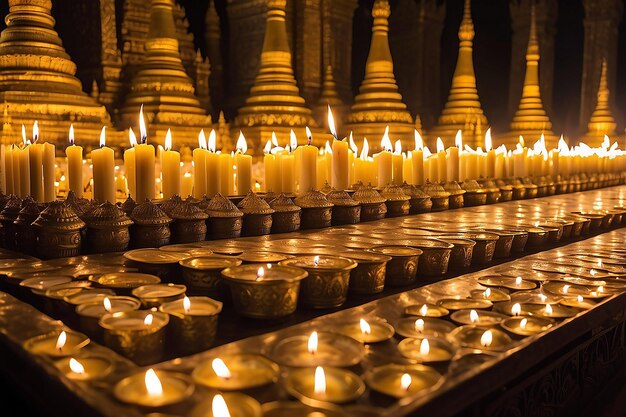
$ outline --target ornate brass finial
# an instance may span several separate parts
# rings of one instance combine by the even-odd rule
[[[459,49],[457,61],[447,102],[438,120],[437,126],[428,133],[428,137],[432,139],[440,137],[447,143],[452,144],[457,131],[462,130],[464,142],[471,146],[482,145],[483,130],[489,123],[482,109],[476,86],[476,79],[473,64],[473,39],[475,34],[471,14],[471,0],[465,0],[463,17],[458,31],[459,43]]]
[[[605,134],[610,136],[615,134],[616,123],[611,111],[609,101],[610,92],[608,87],[607,72],[607,61],[603,58],[597,96],[597,103],[588,123],[588,130],[583,140],[591,146],[599,146],[604,139]]]
[[[540,90],[539,79],[539,69],[540,51],[536,27],[534,3],[530,10],[530,22],[529,39],[526,56],[526,71],[522,93],[518,108],[510,124],[510,130],[505,141],[506,145],[513,145],[518,142],[520,135],[524,137],[528,143],[534,143],[543,133],[546,140],[546,144],[548,148],[552,147],[556,145],[557,137],[551,130],[552,127],[551,122],[543,106]]]
[[[389,133],[395,137],[400,138],[408,146],[413,143],[413,119],[407,109],[399,92],[393,71],[393,63],[388,39],[390,8],[388,0],[376,0],[372,12],[374,20],[372,30],[371,46],[366,64],[365,76],[349,115],[347,129],[352,130],[355,136],[380,137],[386,126],[389,126]]]
[[[181,59],[174,21],[172,0],[152,0],[150,15],[150,24],[143,58],[133,79],[130,92],[121,111],[121,120],[124,127],[135,126],[137,122],[138,109],[143,105],[149,124],[149,131],[152,140],[163,140],[166,131],[169,127],[179,143],[197,144],[198,131],[211,122],[195,94],[192,80],[186,73]]]

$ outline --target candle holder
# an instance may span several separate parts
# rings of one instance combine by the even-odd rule
[[[292,314],[296,310],[300,283],[308,275],[306,271],[300,268],[285,266],[274,266],[270,269],[266,269],[266,264],[250,264],[226,268],[220,273],[229,284],[235,309],[239,314],[247,317],[263,319],[270,319],[282,317]]]
[[[262,415],[261,406],[257,400],[247,395],[236,392],[225,392],[220,394],[224,404],[227,409],[230,416],[237,417],[261,417]],[[215,394],[210,397],[203,400],[193,409],[189,415],[191,417],[221,417],[218,415],[214,415],[212,409],[217,397],[217,391]]]
[[[110,297],[116,295],[113,291],[108,289],[104,289],[87,287],[84,291],[81,291],[75,294],[69,294],[63,297],[63,301],[67,303],[71,308],[75,309],[79,305],[86,303],[98,302],[102,303],[105,298]]]
[[[461,183],[461,187],[466,191],[464,199],[465,205],[470,206],[474,206],[483,205],[487,203],[487,190],[481,187],[477,181],[473,179],[467,179]]]
[[[561,175],[557,175],[556,177],[555,186],[555,190],[556,194],[564,194],[570,192],[570,186],[569,181],[565,180]]]
[[[329,227],[331,226],[332,213],[333,203],[329,202],[326,197],[322,192],[315,190],[311,190],[305,194],[295,198],[295,204],[302,208],[300,229],[313,229]]]
[[[561,239],[570,239],[572,236],[574,225],[574,221],[570,219],[559,218],[555,218],[550,222],[562,226],[562,232]]]
[[[436,183],[431,183],[428,179],[423,187],[423,191],[430,196],[432,203],[432,212],[448,210],[449,208],[449,201],[450,193],[445,190],[442,186]]]
[[[533,183],[537,186],[537,197],[543,197],[547,195],[548,195],[548,185],[546,179],[542,176],[538,176],[540,177],[535,177],[531,179]]]
[[[501,194],[500,189],[495,183],[492,179],[486,178],[482,178],[478,180],[482,188],[486,190],[487,198],[487,204],[494,204],[499,202]]]
[[[72,380],[83,381],[87,381],[101,379],[110,374],[114,367],[110,359],[103,356],[81,356],[77,358],[65,357],[55,362],[55,367],[68,378]]]
[[[443,275],[447,272],[450,258],[454,245],[434,238],[416,238],[411,240],[411,246],[420,249],[423,253],[418,264],[418,273],[423,276],[438,276]]]
[[[464,194],[467,192],[461,188],[459,184],[455,181],[449,181],[444,184],[444,190],[450,194],[449,199],[449,208],[451,209],[462,208],[464,205]]]
[[[451,252],[449,264],[449,269],[454,270],[458,270],[470,267],[473,253],[473,248],[476,244],[476,242],[469,239],[449,237],[444,236],[437,239],[453,245]]]
[[[396,185],[388,185],[381,191],[381,196],[386,199],[386,203],[387,210],[386,217],[395,217],[408,215],[410,210],[410,203],[411,197],[405,194],[402,188]]]
[[[76,214],[81,219],[92,210],[94,206],[91,201],[81,197],[81,198],[77,197],[75,193],[70,190],[67,195],[65,202]]]
[[[365,355],[366,350],[362,343],[350,337],[335,333],[325,332],[314,332],[309,335],[298,335],[281,339],[272,347],[270,357],[276,362],[283,366],[296,368],[301,367],[327,366],[336,367],[350,367],[359,364]]]
[[[36,251],[40,258],[47,259],[79,256],[81,249],[81,230],[87,225],[66,205],[60,201],[54,201],[49,204],[47,208],[43,210],[39,216],[32,224],[36,231],[37,236]]]
[[[450,322],[438,318],[424,317],[407,317],[399,320],[395,326],[396,332],[399,335],[406,338],[413,338],[434,337],[445,338],[448,333],[455,329],[456,326]]]
[[[154,371],[151,369],[146,372],[138,372],[121,380],[114,386],[113,393],[118,400],[128,404],[131,404],[146,408],[158,408],[182,402],[191,396],[194,391],[194,385],[187,375],[166,371]],[[157,393],[150,393],[148,376],[151,371],[160,389]]]
[[[242,223],[243,213],[227,198],[218,193],[210,201],[204,210],[208,214],[207,225],[207,239],[211,240],[216,239],[223,239],[236,238],[240,237],[242,230]]]
[[[376,246],[368,251],[392,257],[387,264],[386,269],[386,276],[385,285],[396,287],[410,285],[416,282],[419,259],[423,252],[421,249],[404,246],[390,246]]]
[[[470,290],[470,297],[473,299],[479,299],[477,300],[484,299],[493,302],[511,301],[511,296],[505,291],[501,289],[490,287],[484,290]]]
[[[395,332],[394,328],[384,320],[379,318],[368,318],[367,320],[363,319],[350,321],[336,325],[335,329],[339,333],[352,338],[364,344],[378,343],[386,341],[392,338]]]
[[[402,186],[404,193],[410,197],[410,207],[409,214],[416,214],[430,212],[432,208],[432,202],[429,196],[416,186],[404,182]]]
[[[378,192],[370,186],[363,186],[356,190],[352,196],[352,198],[358,202],[361,206],[361,222],[365,222],[383,219],[388,211],[385,203],[386,199],[381,196]]]
[[[140,300],[143,306],[148,309],[153,308],[159,308],[162,304],[181,299],[185,296],[186,286],[184,285],[168,283],[160,283],[156,284],[151,284],[143,285],[132,290],[132,295]]]
[[[206,387],[223,391],[240,391],[255,388],[277,382],[280,371],[278,365],[262,355],[245,353],[234,353],[208,359],[204,361],[192,371],[192,377],[195,382]]]
[[[512,339],[504,332],[495,328],[487,329],[471,325],[465,325],[457,328],[448,335],[448,339],[457,346],[466,348],[475,349],[483,351],[490,351],[499,352],[508,350],[512,344]]]
[[[243,213],[243,217],[242,236],[257,236],[270,234],[273,221],[272,220],[273,209],[271,209],[268,203],[259,197],[256,193],[249,191],[247,195],[239,202],[238,207]]]
[[[401,341],[398,345],[398,350],[403,357],[419,363],[427,364],[431,364],[449,362],[454,356],[456,349],[451,343],[441,338],[425,338],[407,338]]]
[[[141,305],[140,301],[134,298],[125,296],[107,296],[108,304],[103,300],[94,301],[77,305],[75,311],[79,318],[79,326],[82,331],[99,340],[102,340],[102,329],[98,323],[100,318],[106,314],[118,312],[138,310]]]
[[[530,227],[527,229],[528,233],[528,237],[527,246],[530,247],[535,248],[543,246],[547,243],[548,237],[548,233],[545,229],[537,227]]]
[[[497,235],[498,239],[496,241],[493,257],[493,259],[497,259],[506,258],[510,256],[512,249],[513,241],[516,233],[509,232],[502,229],[498,229],[496,230],[491,230],[486,232]]]
[[[358,294],[375,294],[383,291],[385,285],[386,273],[386,264],[392,259],[390,256],[362,251],[346,251],[345,256],[358,263],[357,267],[353,269],[350,274],[349,291]]]
[[[14,222],[14,226],[16,241],[16,247],[18,251],[29,254],[34,255],[36,251],[36,234],[31,225],[37,218],[40,214],[40,210],[37,203],[29,196],[22,203],[22,205],[18,215]]]
[[[404,310],[404,314],[411,316],[426,317],[431,317],[435,318],[444,317],[449,314],[449,310],[440,306],[433,304],[425,303],[407,306]]]
[[[442,379],[442,375],[432,368],[427,366],[419,365],[406,365],[390,364],[377,367],[371,370],[365,377],[365,381],[369,388],[375,391],[394,398],[412,397],[422,392],[428,392],[438,385]]]
[[[498,228],[486,228],[485,231],[487,232],[512,234],[513,236],[511,247],[511,252],[523,252],[525,248],[528,241],[529,235],[527,230],[520,229]],[[496,244],[496,251],[498,250],[498,246]]]
[[[157,284],[161,282],[161,279],[157,276],[149,274],[128,272],[124,272],[120,273],[111,273],[100,275],[95,275],[89,278],[90,280],[100,287],[112,289],[118,294],[129,295],[134,289],[144,285]]]
[[[520,277],[514,277],[495,275],[484,275],[477,279],[478,283],[486,287],[496,287],[509,289],[514,291],[529,290],[536,288],[536,283],[528,280],[525,280]]]
[[[73,307],[64,301],[65,297],[72,296],[79,294],[91,287],[91,282],[87,281],[72,281],[67,283],[48,287],[43,293],[43,294],[37,290],[32,291],[34,294],[44,296],[44,309],[47,314],[51,316],[60,318],[69,322],[72,318],[73,311]]]
[[[190,201],[185,201],[180,204],[177,204],[168,214],[173,220],[170,226],[172,243],[184,243],[197,242],[205,240],[207,233],[207,228],[206,221],[209,216]]]
[[[563,225],[555,222],[541,222],[534,225],[543,229],[548,232],[548,236],[547,241],[550,243],[555,243],[560,241],[562,237],[563,231]]]
[[[90,343],[90,339],[83,334],[63,329],[57,330],[41,335],[30,338],[23,343],[23,348],[33,354],[40,355],[44,355],[52,357],[63,357],[76,355],[82,349]]]
[[[529,336],[545,332],[555,323],[552,320],[540,317],[531,316],[523,317],[510,317],[504,320],[500,324],[503,329],[513,334],[521,336]]]
[[[130,243],[132,247],[137,248],[159,247],[169,244],[171,235],[170,226],[172,219],[165,214],[157,205],[149,201],[145,201],[135,207],[130,215],[130,217],[134,223],[131,227],[131,238]]]
[[[533,183],[530,177],[525,177],[521,179],[521,184],[525,187],[526,191],[526,199],[530,199],[538,197],[538,186]]]
[[[513,198],[513,186],[506,184],[504,180],[502,179],[497,179],[495,183],[498,188],[499,188],[500,192],[500,196],[499,200],[500,202],[504,202],[511,201]]]
[[[108,313],[100,318],[99,323],[104,332],[104,343],[108,347],[140,365],[145,365],[158,362],[163,358],[164,349],[165,329],[170,320],[168,315],[157,311],[143,310]]]
[[[184,259],[180,261],[183,271],[182,275],[183,281],[188,287],[191,293],[203,294],[222,301],[226,299],[227,295],[227,290],[226,285],[221,276],[221,271],[227,268],[241,265],[242,261],[241,259],[230,257],[224,257],[210,256],[208,257],[197,257]]]
[[[509,177],[508,182],[512,187],[512,196],[513,200],[519,200],[527,198],[527,190],[526,188],[519,178],[510,178]]]
[[[275,402],[264,403],[262,406],[262,413],[263,417],[274,417],[297,416],[317,416],[319,412],[319,417],[323,416],[326,417],[345,417],[344,412],[338,409],[320,408],[310,406],[294,401],[273,401]]]
[[[137,204],[129,194],[127,198],[119,207],[127,216],[130,216],[132,212],[137,205]]]
[[[10,196],[0,214],[0,223],[2,226],[4,241],[4,247],[8,249],[16,249],[16,231],[14,222],[18,216],[21,209],[22,201],[18,196]]]
[[[183,203],[183,199],[178,195],[174,195],[170,198],[165,200],[155,200],[155,203],[157,203],[162,211],[171,218],[171,213],[175,208],[179,206]],[[190,203],[194,204],[193,203],[190,199]]]
[[[299,230],[301,223],[301,213],[302,209],[298,206],[294,204],[293,200],[281,193],[278,197],[270,201],[269,205],[275,211],[272,215],[272,224],[271,233],[285,233]]]
[[[128,249],[130,238],[129,228],[133,223],[131,219],[119,208],[109,202],[105,202],[95,209],[90,212],[85,218],[87,225],[86,235],[88,248],[94,253],[103,253],[124,251]]]
[[[365,391],[365,386],[361,379],[354,373],[342,369],[327,367],[325,368],[304,368],[291,370],[288,374],[285,383],[285,387],[288,393],[303,402],[314,401],[319,401],[329,403],[345,403],[353,401],[360,397]],[[325,388],[323,392],[316,390],[315,378],[319,373],[319,369],[323,369],[324,382]]]
[[[450,319],[456,323],[462,325],[474,325],[478,327],[491,327],[496,326],[508,317],[507,316],[496,312],[488,311],[479,311],[471,309],[465,309],[461,310],[457,310],[451,314]]]
[[[332,190],[325,196],[329,201],[334,204],[332,211],[332,217],[331,221],[332,225],[356,224],[360,222],[361,214],[361,205],[355,200],[344,190]]]
[[[337,307],[344,304],[347,298],[351,271],[357,267],[357,263],[351,259],[340,257],[322,255],[318,256],[300,256],[282,261],[281,260],[280,265],[302,268],[308,273],[308,277],[301,282],[300,301],[305,305],[312,308],[330,308]]]
[[[472,309],[479,310],[492,308],[493,304],[490,300],[486,299],[475,299],[465,298],[461,299],[451,298],[445,298],[438,301],[438,305],[452,311],[467,309]]]
[[[170,315],[170,324],[169,329],[179,351],[184,354],[190,354],[206,350],[213,345],[217,332],[218,316],[222,309],[222,303],[207,297],[188,297],[164,303],[159,307],[159,311]]]
[[[477,232],[464,232],[456,234],[459,237],[466,238],[474,241],[477,243],[473,248],[472,261],[472,265],[483,265],[492,261],[499,235],[493,233]]]

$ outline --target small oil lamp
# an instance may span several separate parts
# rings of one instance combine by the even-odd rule
[[[496,326],[506,318],[506,316],[496,312],[486,311],[482,311],[479,313],[474,309],[454,311],[450,318],[455,322],[464,325],[475,325],[479,327],[489,327]]]
[[[428,390],[438,384],[442,379],[442,375],[434,369],[430,367],[422,365],[405,365],[391,364],[375,368],[365,376],[366,383],[370,389],[395,398],[401,398],[414,395],[422,391]]]
[[[353,338],[363,343],[376,343],[388,340],[394,335],[394,328],[384,320],[377,318],[366,320],[361,317],[358,322],[354,321],[339,325],[337,328],[338,332],[345,335]]]
[[[398,345],[398,349],[403,357],[422,363],[427,363],[448,362],[453,356],[456,349],[450,343],[443,339],[435,338],[408,338],[401,341]]]
[[[449,314],[449,310],[443,307],[434,304],[424,303],[425,304],[407,306],[403,312],[407,315],[425,317],[444,317]]]
[[[410,317],[399,320],[396,326],[396,331],[400,336],[405,337],[419,338],[428,337],[444,337],[455,328],[455,325],[447,321],[441,319],[426,317],[415,319],[415,317]]]
[[[161,371],[156,372],[151,368],[144,372],[140,372],[125,378],[118,382],[115,386],[113,392],[116,398],[123,402],[149,408],[157,408],[182,402],[190,396],[194,390],[194,385],[186,375],[171,372]]]
[[[330,403],[344,403],[352,401],[361,396],[365,390],[365,386],[361,379],[354,373],[342,369],[329,367],[325,368],[318,366],[314,368],[303,368],[294,370],[289,373],[286,380],[286,390],[295,397],[301,400],[315,400]]]
[[[495,328],[486,329],[471,325],[467,325],[456,328],[447,338],[455,344],[461,347],[489,351],[503,351],[508,349],[512,342],[511,338],[504,332]]]
[[[53,357],[63,357],[75,355],[90,342],[89,338],[83,334],[67,330],[63,330],[59,332],[57,331],[34,337],[25,341],[23,346],[27,350],[34,354],[41,355],[45,355]]]
[[[535,316],[529,316],[525,317],[511,317],[504,320],[501,325],[504,329],[514,334],[521,336],[529,336],[547,331],[554,323],[552,320]]]
[[[265,357],[257,354],[237,353],[214,358],[206,361],[194,369],[192,376],[193,380],[198,384],[211,388],[227,391],[235,391],[248,389],[266,385],[277,381],[279,373],[279,369],[278,365]]]
[[[281,340],[272,349],[271,357],[277,362],[284,366],[297,367],[331,366],[332,367],[348,367],[358,364],[365,355],[365,350],[362,343],[350,337],[334,333],[322,332],[313,331],[309,336],[302,335],[289,337]]]
[[[80,358],[68,357],[64,358],[56,362],[55,365],[64,375],[70,379],[84,381],[101,378],[109,374],[113,368],[112,361],[103,356],[89,356]]]

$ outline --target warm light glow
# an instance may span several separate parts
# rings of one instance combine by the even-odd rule
[[[492,150],[492,145],[491,128],[488,128],[485,134],[485,151],[489,151]]]
[[[22,129],[21,129],[23,145],[26,146],[27,142],[26,131],[25,126],[26,125],[22,124]]]
[[[313,331],[310,336],[309,336],[307,345],[308,351],[310,354],[314,354],[317,352],[318,344],[318,335],[316,331]]]
[[[265,269],[263,267],[259,267],[256,274],[257,280],[262,280],[265,274]]]
[[[189,298],[186,295],[183,299],[183,306],[185,314],[188,314],[190,310],[191,306],[191,302]]]
[[[565,294],[567,294],[569,290],[570,286],[569,284],[565,284],[562,289],[562,292]]]
[[[522,283],[522,279],[519,275],[515,280],[515,284],[516,286],[520,286]]]
[[[80,362],[73,358],[70,358],[69,363],[69,367],[70,369],[73,373],[82,375],[85,371],[84,367]]]
[[[306,144],[311,145],[312,139],[312,133],[309,127],[307,126],[305,126],[305,132],[307,137],[308,143]]]
[[[546,304],[545,308],[545,312],[547,315],[551,315],[553,313],[553,309],[550,304]]]
[[[525,329],[528,321],[525,317],[524,319],[521,320],[520,325],[519,325],[521,329]]]
[[[602,260],[600,259],[598,259],[597,263],[597,267],[600,268],[602,268]]]
[[[216,133],[214,129],[212,129],[209,135],[208,142],[208,150],[213,153],[217,152],[216,151]]]
[[[484,296],[485,298],[489,298],[491,295],[491,290],[492,289],[488,288],[484,291]]]
[[[394,145],[394,154],[397,155],[401,155],[402,153],[402,145],[400,140],[397,140]]]
[[[319,261],[320,259],[318,255],[315,255],[313,261],[315,266],[318,266],[319,265]]]
[[[590,271],[590,275],[595,276],[597,272],[596,273],[595,269],[592,268]]]
[[[172,146],[172,136],[171,131],[168,127],[168,129],[166,133],[164,144],[164,149],[167,151],[171,150]]]
[[[133,128],[129,128],[129,140],[130,146],[131,148],[136,146],[137,144],[137,139],[133,130],[131,129]]]
[[[325,148],[325,153],[331,155],[332,155],[332,148],[329,142],[330,141],[326,141]]]
[[[139,117],[140,137],[141,143],[145,143],[147,139],[147,131],[143,113],[143,105],[142,103],[140,110]]]
[[[478,322],[479,318],[478,313],[474,310],[472,309],[469,314],[470,320],[473,324],[474,323]]]
[[[268,140],[264,148],[264,154],[270,154],[272,149],[272,145],[271,140]]]
[[[442,139],[439,137],[438,136],[436,143],[436,145],[437,153],[442,152],[446,149],[445,148]]]
[[[360,158],[362,160],[367,160],[369,155],[369,147],[368,143],[367,138],[364,138],[363,145],[363,147],[361,151]]]
[[[241,132],[240,130],[238,139],[236,143],[236,147],[237,151],[243,154],[247,153],[248,146],[247,148],[247,143],[242,131]]]
[[[353,153],[356,154],[358,153],[358,149],[356,144],[354,141],[353,134],[354,133],[350,132],[349,139],[349,146]]]
[[[426,316],[428,313],[428,306],[425,304],[424,303],[420,309],[420,313],[422,316]]]
[[[511,311],[514,316],[517,316],[521,314],[521,306],[519,303],[515,303],[512,307]]]
[[[490,330],[486,330],[481,337],[480,342],[483,347],[488,347],[492,344],[493,338],[492,332]]]
[[[315,394],[325,394],[326,390],[326,380],[325,373],[322,367],[321,366],[317,366],[315,370],[314,383],[314,390]]]
[[[290,151],[292,152],[298,147],[297,138],[295,133],[292,128],[292,130],[290,130],[290,144],[289,142]]]
[[[331,134],[336,138],[337,138],[337,134],[335,124],[334,118],[329,104],[328,106],[328,123]]]
[[[597,288],[597,292],[600,293],[602,293],[604,290],[603,286],[598,286]]]
[[[69,141],[70,145],[74,145],[75,141],[74,133],[74,129],[73,124],[71,124],[69,130]]]
[[[155,397],[163,395],[163,388],[161,382],[155,372],[151,367],[146,373],[144,379],[145,385],[147,392],[150,397]]]
[[[213,397],[212,404],[212,413],[213,417],[231,417],[229,410],[224,399],[222,395],[218,394]]]
[[[107,297],[105,297],[103,301],[103,305],[105,310],[106,311],[110,313],[112,308],[111,302],[109,298]]]
[[[430,352],[430,348],[429,344],[428,339],[425,338],[421,341],[420,346],[420,354],[421,356],[425,356],[429,354]]]
[[[153,322],[153,316],[152,314],[148,314],[145,318],[144,320],[144,324],[147,326],[150,326]]]
[[[198,137],[198,144],[199,148],[203,149],[207,149],[207,142],[205,134],[203,129],[200,130]]]
[[[381,140],[381,147],[383,151],[387,151],[391,152],[392,150],[392,144],[389,135],[389,126],[386,126],[385,131]]]
[[[33,136],[33,143],[34,143],[38,140],[39,134],[38,121],[35,120],[33,124],[32,133],[33,133],[32,138]]]
[[[361,318],[359,322],[360,327],[361,331],[364,335],[370,335],[371,333],[371,328],[368,322],[365,320]]]
[[[577,301],[578,303],[582,303],[584,299],[582,299],[584,298],[580,295],[577,296]]]
[[[100,147],[102,147],[106,146],[106,126],[103,126],[100,134],[100,138],[99,141]]]
[[[232,375],[229,369],[225,363],[221,358],[215,358],[214,360],[213,358],[211,365],[213,370],[218,377],[224,379],[230,379]]]
[[[403,390],[407,391],[411,385],[412,381],[412,380],[411,376],[407,373],[404,373],[401,377],[400,383]]]
[[[539,298],[540,298],[542,302],[545,302],[547,298],[547,296],[543,294],[539,294]]]
[[[415,128],[414,132],[415,150],[423,150],[423,140],[419,132]]]
[[[424,330],[424,324],[425,324],[423,319],[417,319],[415,322],[415,328],[417,332],[422,333]]]
[[[455,139],[455,146],[461,150],[463,149],[463,142],[462,135],[462,131],[459,129],[456,134]]]
[[[272,145],[277,147],[278,146],[278,142],[277,137],[274,131],[272,131],[271,138]]]
[[[62,331],[59,335],[56,342],[56,349],[60,351],[65,346],[67,339],[67,335],[65,331]]]

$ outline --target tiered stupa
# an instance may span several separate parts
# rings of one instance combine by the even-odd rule
[[[64,49],[62,42],[54,27],[55,21],[51,14],[51,0],[9,0],[9,13],[5,19],[7,26],[0,35],[0,102],[5,106],[4,110],[10,117],[11,124],[6,117],[2,129],[2,143],[11,143],[20,142],[21,138],[14,133],[21,131],[20,124],[31,125],[37,119],[43,139],[61,145],[67,143],[69,126],[73,123],[77,134],[77,142],[83,146],[98,145],[99,133],[103,125],[110,126],[110,118],[105,108],[84,92],[80,81],[75,77],[76,66]]]
[[[379,141],[385,131],[385,127],[389,125],[389,135],[394,142],[398,139],[402,140],[404,146],[413,149],[414,143],[413,137],[414,121],[399,93],[393,70],[393,63],[388,40],[390,8],[389,2],[385,0],[376,0],[372,9],[373,22],[371,44],[365,70],[365,76],[348,117],[346,130],[352,130],[356,137],[361,138],[365,136],[369,138],[373,148],[378,149]]]
[[[149,31],[145,44],[144,58],[132,80],[131,90],[120,113],[122,127],[135,127],[137,123],[138,113],[142,103],[148,122],[148,131],[151,141],[162,144],[169,127],[171,129],[175,145],[186,144],[196,146],[199,130],[211,126],[211,117],[206,115],[205,111],[199,100],[194,94],[194,87],[191,79],[186,73],[181,60],[178,41],[175,29],[173,13],[173,0],[152,0]]]
[[[314,111],[315,117],[318,125],[323,126],[327,132],[329,128],[327,114],[329,105],[332,109],[333,115],[336,120],[344,120],[345,113],[347,109],[345,104],[341,98],[338,92],[336,83],[334,79],[332,66],[328,65],[325,70],[320,97]]]
[[[292,128],[301,139],[300,144],[306,139],[305,130],[306,125],[312,127],[316,126],[311,110],[305,105],[305,100],[300,96],[292,66],[292,56],[288,45],[285,19],[286,13],[286,0],[267,0],[267,14],[266,27],[260,61],[260,66],[253,85],[244,106],[240,108],[233,124],[233,131],[242,130],[245,136],[249,139],[255,154],[262,154],[262,149],[267,140],[271,138],[271,134],[274,130],[281,140],[289,137],[289,132]]]
[[[607,73],[607,61],[603,60],[597,96],[597,101],[595,109],[592,114],[588,123],[588,131],[581,140],[591,146],[595,147],[600,146],[604,139],[604,135],[612,136],[616,134],[616,123],[611,111],[609,103],[609,96],[610,92],[608,88]]]
[[[488,128],[488,121],[482,109],[478,94],[473,63],[473,41],[475,34],[471,13],[471,0],[465,0],[463,17],[458,31],[459,43],[459,51],[448,99],[438,120],[437,126],[426,133],[433,146],[437,137],[441,137],[447,146],[453,144],[457,131],[461,130],[463,134],[463,142],[473,147],[483,146],[485,133]]]
[[[523,136],[526,143],[531,145],[536,141],[544,134],[547,149],[556,147],[558,138],[552,131],[552,124],[543,106],[540,90],[539,81],[539,66],[540,54],[539,45],[536,32],[535,11],[534,6],[531,6],[531,16],[529,40],[526,56],[526,70],[522,94],[518,108],[510,124],[510,130],[505,137],[501,141],[510,148],[515,146],[519,141],[519,136]]]

